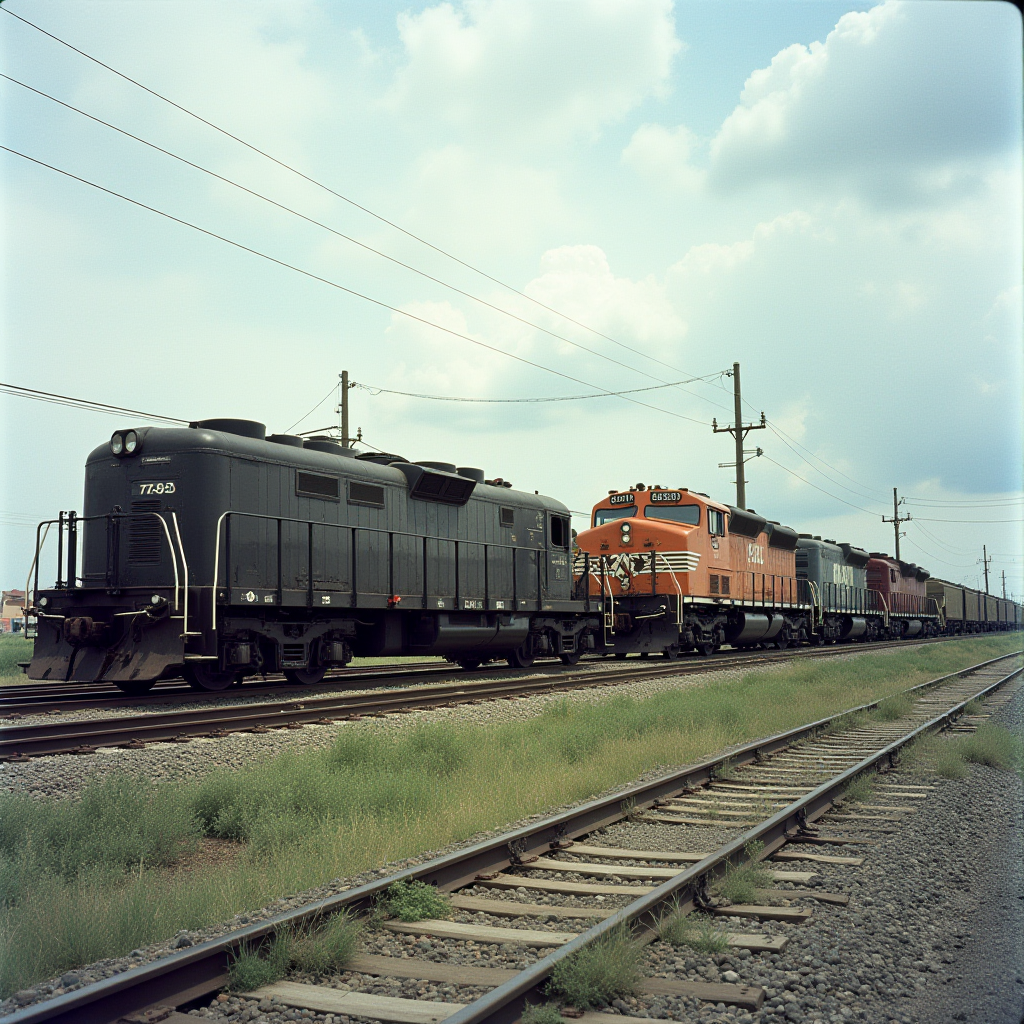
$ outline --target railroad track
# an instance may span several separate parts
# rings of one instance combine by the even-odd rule
[[[162,681],[147,694],[132,696],[124,693],[111,684],[97,683],[34,682],[0,687],[0,717],[12,719],[34,714],[46,714],[70,709],[93,709],[156,706],[202,702],[221,703],[240,697],[277,696],[283,694],[317,694],[343,686],[380,681],[379,685],[399,685],[410,678],[427,679],[464,672],[454,665],[434,661],[340,669],[329,673],[321,684],[312,685],[287,684],[282,674],[251,679],[226,691],[208,692],[192,690],[182,679]],[[940,637],[915,640],[841,644],[825,647],[792,648],[785,651],[764,650],[754,655],[741,651],[722,651],[709,660],[694,653],[683,655],[677,663],[680,670],[701,671],[739,659],[806,656],[811,657],[913,646],[976,638],[969,637]],[[525,670],[493,665],[465,674],[467,678],[522,676]],[[558,660],[538,662],[534,671],[548,674],[563,670]],[[580,664],[582,668],[609,664],[605,657],[585,658]],[[629,665],[665,665],[663,659],[630,659]]]
[[[792,871],[790,861],[823,862],[854,870],[871,852],[873,830],[897,827],[932,787],[880,782],[881,802],[848,811],[839,798],[859,774],[891,768],[903,747],[929,733],[961,723],[970,700],[988,698],[1022,671],[1008,663],[1019,651],[903,691],[916,699],[911,716],[895,722],[864,720],[875,702],[751,743],[724,755],[628,788],[403,871],[247,927],[12,1014],[10,1024],[107,1024],[133,1013],[133,1019],[183,1024],[195,1019],[176,1010],[207,998],[227,984],[229,965],[240,947],[267,943],[280,931],[313,925],[340,911],[365,916],[396,881],[422,881],[450,894],[454,920],[379,921],[366,939],[378,942],[377,954],[361,953],[345,968],[353,979],[412,979],[485,992],[467,1002],[399,998],[283,980],[243,996],[275,1009],[303,1009],[402,1024],[508,1024],[519,1019],[527,1005],[546,1001],[545,986],[558,964],[618,929],[628,929],[639,944],[655,939],[666,919],[701,911],[719,920],[731,948],[761,952],[784,950],[789,934],[813,916],[815,904],[847,904],[844,894],[789,888],[780,890],[787,899],[812,899],[812,906],[731,905],[708,898],[717,879],[751,857],[767,862],[775,881],[786,886],[813,884],[813,871]],[[649,977],[640,985],[641,996],[696,1000],[756,1011],[766,995],[758,986]],[[518,969],[465,965],[468,946],[517,950]],[[707,827],[731,823],[732,836],[708,850]],[[834,856],[805,852],[821,844],[838,845],[856,855]],[[607,1015],[583,1014],[584,1024],[609,1024]],[[422,956],[418,936],[433,943],[429,959]],[[649,1024],[650,1019],[625,1016],[617,1024]],[[636,843],[637,827],[648,827],[646,843]]]
[[[119,747],[138,750],[153,742],[185,742],[197,738],[222,738],[234,732],[261,732],[409,712],[497,699],[509,699],[589,687],[609,686],[651,677],[679,676],[738,667],[753,667],[783,660],[829,657],[879,648],[892,649],[890,644],[795,649],[737,654],[718,659],[681,662],[633,660],[627,667],[620,662],[596,661],[569,671],[554,662],[524,676],[522,670],[506,670],[483,678],[475,674],[464,682],[381,689],[369,694],[334,693],[322,696],[311,689],[279,701],[239,704],[212,701],[197,709],[84,719],[72,719],[12,726],[0,730],[0,762],[23,762],[31,758],[59,754],[92,754],[102,748]],[[0,714],[12,719],[22,713],[0,706]],[[909,646],[948,640],[908,641]],[[31,714],[42,714],[42,708],[33,705]]]

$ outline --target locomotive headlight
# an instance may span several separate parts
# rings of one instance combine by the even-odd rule
[[[111,436],[110,443],[110,449],[113,455],[120,456],[124,450],[124,441],[122,435],[116,432]]]
[[[128,431],[124,436],[124,448],[126,453],[130,455],[134,453],[138,447],[139,441],[138,434],[134,431]]]
[[[621,526],[621,531],[623,539],[629,539],[631,532],[631,527],[629,523],[623,523]]]

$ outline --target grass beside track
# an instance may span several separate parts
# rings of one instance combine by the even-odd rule
[[[334,745],[320,750],[282,753],[239,770],[216,772],[198,781],[155,784],[117,779],[89,788],[79,800],[53,801],[0,793],[0,993],[6,994],[63,971],[225,920],[278,898],[472,836],[627,783],[652,768],[693,763],[730,745],[775,733],[1015,649],[1020,637],[1002,636],[832,660],[799,662],[667,691],[640,701],[617,695],[594,703],[561,699],[534,718],[491,725],[423,724],[385,731],[369,722],[342,725]],[[182,857],[207,838],[238,843],[239,856],[215,864]]]
[[[10,685],[28,681],[17,663],[30,660],[32,655],[33,643],[21,636],[8,634],[0,636],[0,685]]]

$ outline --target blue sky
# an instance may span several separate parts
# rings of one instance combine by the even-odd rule
[[[151,141],[524,319],[498,313],[2,80],[4,144],[481,343],[464,340],[239,250],[4,153],[3,380],[184,418],[242,415],[283,431],[311,409],[347,367],[357,382],[400,391],[492,399],[576,395],[707,376],[708,382],[634,396],[549,404],[453,404],[353,391],[353,418],[370,444],[414,458],[473,464],[585,511],[609,489],[641,481],[696,488],[732,500],[731,441],[709,427],[731,417],[730,381],[715,375],[740,360],[752,418],[763,408],[773,429],[750,435],[767,455],[748,464],[748,503],[800,529],[891,551],[891,486],[911,497],[904,555],[948,578],[975,581],[983,542],[1015,592],[1024,592],[1021,546],[1021,27],[1016,8],[1001,3],[916,2],[873,5],[592,0],[556,4],[493,0],[458,3],[10,3],[5,6],[526,295],[509,291],[230,141],[10,17],[0,14],[3,72]],[[29,518],[81,505],[81,464],[92,447],[127,420],[0,395],[6,425],[0,559],[3,586],[17,586],[31,558]],[[298,430],[334,420],[328,400]]]

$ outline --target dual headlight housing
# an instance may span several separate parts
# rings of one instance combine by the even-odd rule
[[[133,456],[139,449],[141,445],[141,439],[136,430],[116,431],[111,437],[109,444],[111,453],[116,457]]]

